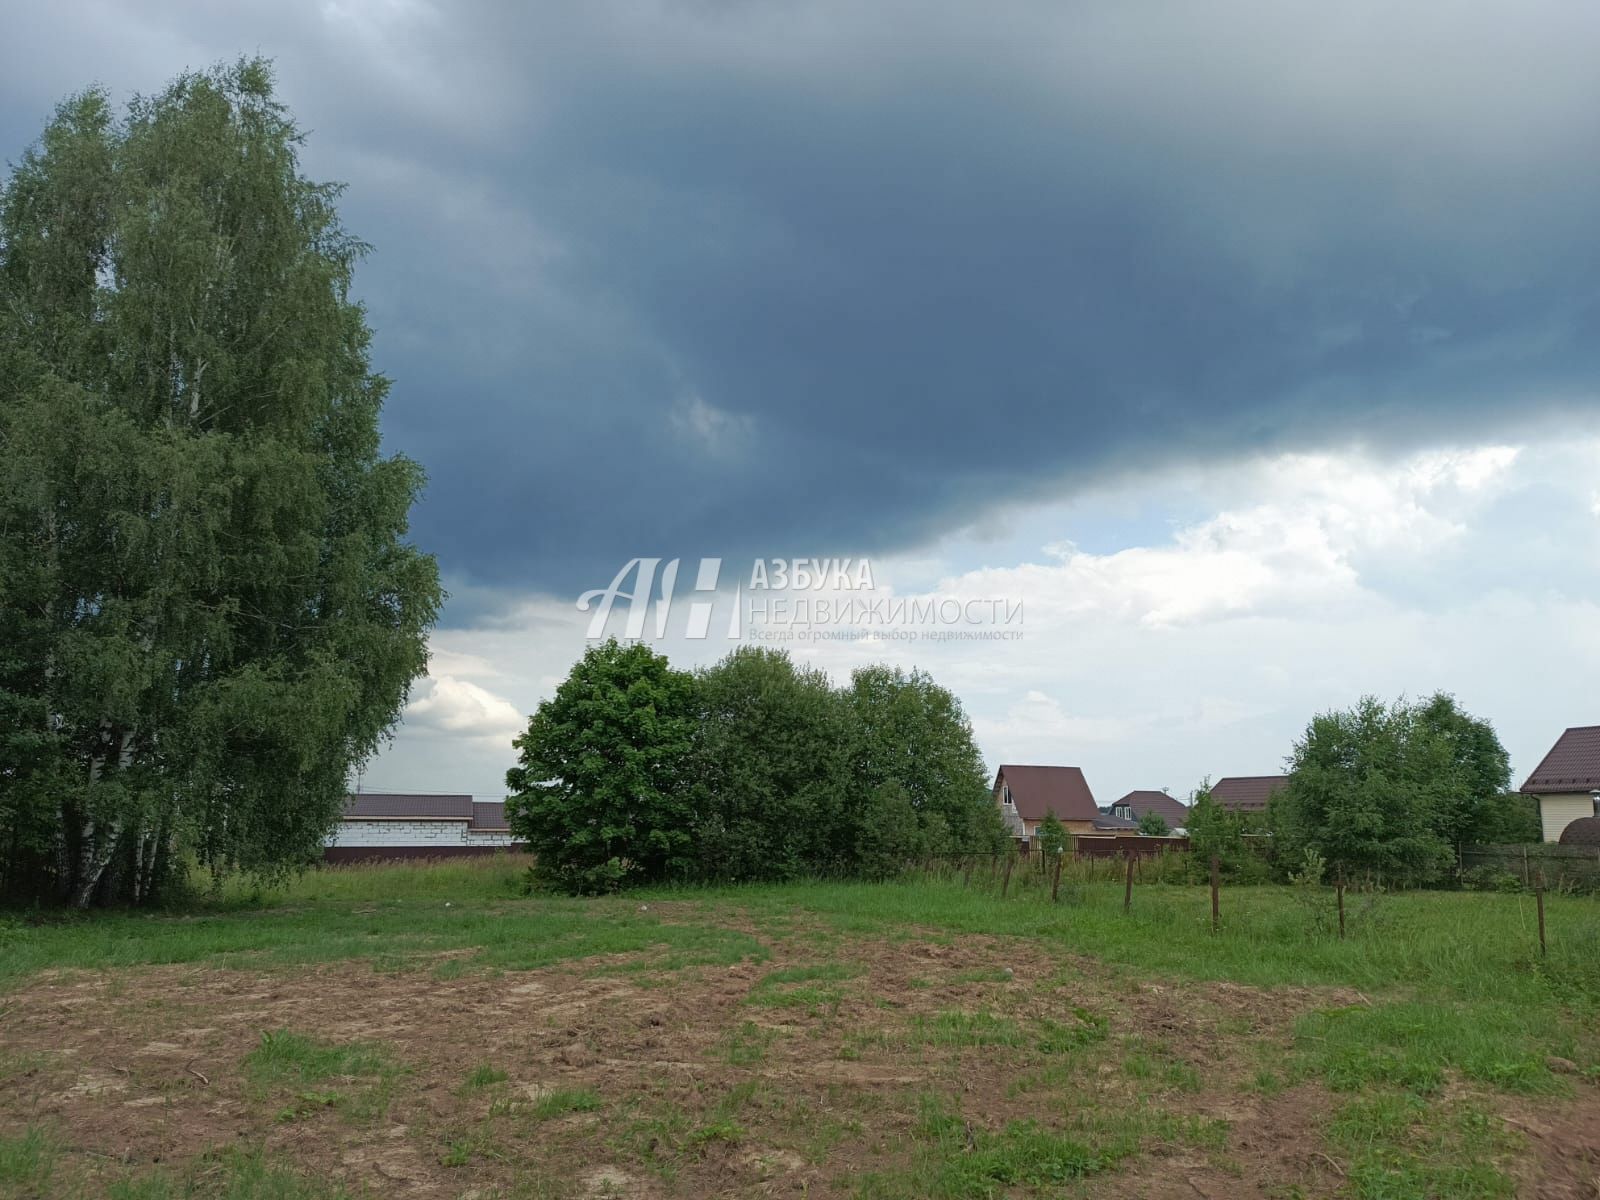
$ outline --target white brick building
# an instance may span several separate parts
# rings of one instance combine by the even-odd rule
[[[487,853],[519,847],[507,827],[502,802],[477,802],[467,795],[439,795],[360,793],[349,797],[339,825],[326,842],[325,858],[330,863],[393,858],[441,857]]]

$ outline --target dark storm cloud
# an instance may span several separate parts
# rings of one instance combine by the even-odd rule
[[[602,584],[632,554],[845,554],[899,547],[981,518],[989,507],[1175,461],[1289,445],[1440,442],[1509,423],[1533,408],[1594,412],[1600,353],[1600,243],[1590,230],[1600,191],[1600,10],[1571,3],[1469,12],[1456,5],[1117,5],[607,4],[490,7],[345,4],[170,9],[155,16],[56,8],[19,32],[29,60],[5,86],[7,144],[19,147],[58,96],[96,75],[117,89],[152,88],[177,69],[243,51],[275,55],[285,96],[313,132],[306,159],[314,174],[350,180],[346,219],[378,249],[360,279],[395,388],[386,421],[391,443],[424,461],[433,480],[416,532],[453,573],[480,586],[573,591]]]

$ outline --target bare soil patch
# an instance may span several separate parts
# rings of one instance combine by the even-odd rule
[[[973,936],[952,940],[854,941],[824,956],[801,939],[774,944],[770,961],[661,971],[648,955],[585,959],[527,973],[380,971],[365,963],[260,971],[179,966],[38,976],[7,998],[0,1044],[14,1068],[0,1077],[0,1126],[51,1128],[88,1175],[186,1162],[220,1145],[259,1144],[317,1176],[386,1197],[605,1196],[849,1196],[870,1173],[890,1179],[918,1161],[921,1114],[933,1096],[979,1132],[1022,1120],[1110,1137],[1123,1117],[1144,1121],[1137,1154],[1082,1182],[1084,1194],[1111,1197],[1268,1197],[1339,1195],[1348,1182],[1320,1134],[1335,1097],[1303,1079],[1271,1093],[1256,1086],[1259,1074],[1292,1058],[1294,1018],[1311,1009],[1364,1003],[1354,991],[1145,981],[1089,959],[1053,954],[1019,940]],[[1502,1109],[1528,1150],[1515,1169],[1523,1196],[1600,1198],[1600,1104],[1593,1084],[1579,1083],[1576,1097]],[[389,1081],[357,1077],[263,1087],[244,1066],[267,1030],[379,1047],[398,1071]],[[468,1076],[480,1065],[499,1077],[474,1086]]]

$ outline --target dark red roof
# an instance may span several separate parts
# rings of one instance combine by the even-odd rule
[[[1589,791],[1600,786],[1600,726],[1568,728],[1520,788],[1523,793],[1540,794]]]
[[[1002,765],[996,775],[995,790],[998,794],[1003,783],[1008,788],[1020,817],[1026,820],[1041,820],[1052,810],[1060,820],[1093,821],[1101,816],[1092,794],[1080,768],[1066,766]]]
[[[1188,807],[1164,792],[1152,790],[1133,790],[1112,804],[1112,810],[1125,806],[1130,810],[1135,822],[1149,812],[1158,813],[1167,823],[1169,827],[1183,827],[1188,819]]]
[[[1289,776],[1281,775],[1258,776],[1223,777],[1211,785],[1210,794],[1213,800],[1226,811],[1239,812],[1261,812],[1266,810],[1271,796],[1287,785]]]
[[[1577,819],[1569,823],[1560,835],[1559,844],[1568,845],[1600,847],[1600,816],[1590,816]]]
[[[505,815],[503,802],[481,802],[473,801],[472,808],[471,828],[476,831],[505,832],[509,829]]]
[[[372,793],[359,793],[347,797],[343,813],[344,819],[472,820],[475,812],[471,795],[439,795]]]

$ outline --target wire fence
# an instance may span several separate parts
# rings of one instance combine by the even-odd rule
[[[1487,890],[1532,890],[1540,885],[1559,892],[1600,892],[1600,847],[1533,843],[1529,844],[1463,846],[1459,852],[1461,878],[1464,883]]]
[[[1120,882],[1123,886],[1123,912],[1132,912],[1140,883],[1209,884],[1211,931],[1220,932],[1224,918],[1222,868],[1218,857],[1201,858],[1177,839],[1114,838],[1087,851],[1082,841],[1059,853],[1034,844],[999,853],[934,856],[908,866],[908,873],[984,891],[1003,900],[1027,895],[1054,904],[1072,900],[1077,886]],[[1539,956],[1548,954],[1545,906],[1546,893],[1600,892],[1600,855],[1594,848],[1532,845],[1464,847],[1460,852],[1463,879],[1469,871],[1486,867],[1502,875],[1509,886],[1479,890],[1525,891],[1534,895]],[[1339,868],[1306,886],[1291,887],[1305,905],[1316,910],[1316,925],[1345,940],[1353,903],[1364,918],[1386,892],[1413,889],[1396,887],[1379,872],[1348,873]],[[1231,881],[1229,891],[1257,886],[1247,881]]]

